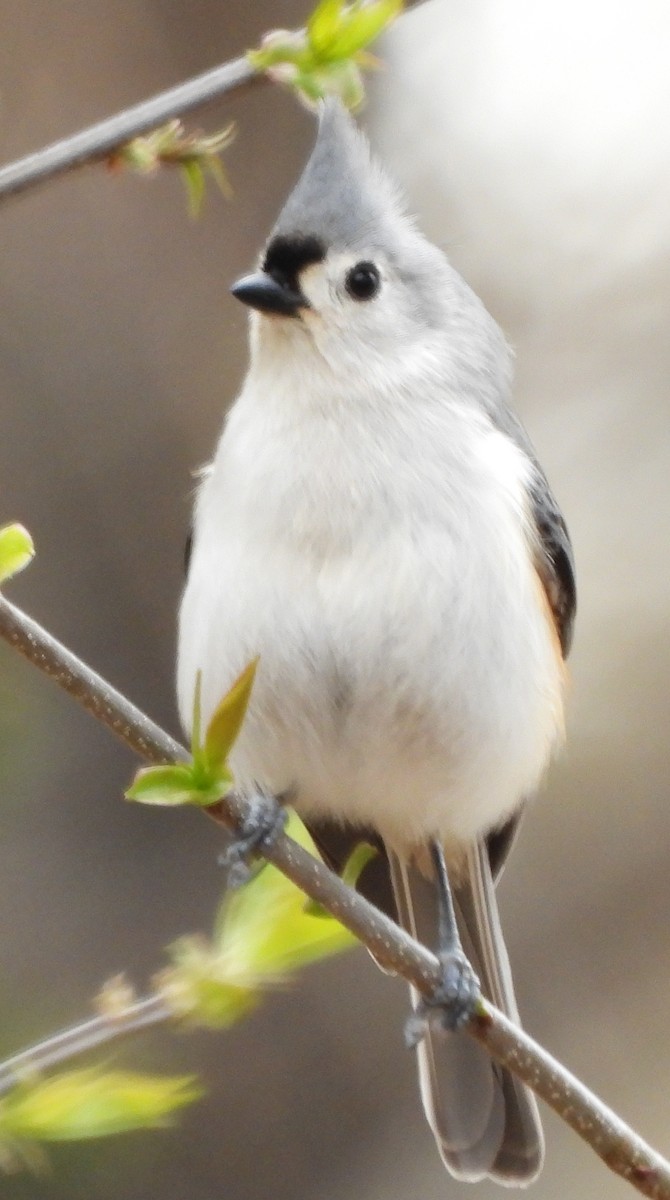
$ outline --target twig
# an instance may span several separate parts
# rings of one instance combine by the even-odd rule
[[[127,1036],[155,1024],[174,1019],[175,1014],[159,993],[130,1003],[113,1015],[103,1014],[53,1035],[4,1061],[0,1065],[0,1097],[22,1082],[53,1068],[61,1063],[123,1036]]]
[[[611,1169],[653,1200],[670,1200],[670,1165],[551,1055],[487,1001],[482,1003],[479,1014],[470,1021],[466,1031],[484,1045],[495,1059],[520,1077],[588,1144]],[[429,998],[441,981],[437,958],[286,835],[280,835],[261,853],[316,902],[324,906],[365,944],[382,967],[403,977]],[[186,751],[111,686],[14,605],[0,595],[0,635],[72,695],[125,742],[145,758],[155,762],[186,759]],[[249,807],[241,796],[232,793],[206,810],[209,816],[233,831],[241,825]],[[67,1056],[67,1038],[72,1052],[79,1052],[75,1028],[42,1044],[60,1058]],[[96,1019],[87,1026],[98,1043],[115,1035],[113,1025]],[[11,1071],[33,1062],[32,1050],[9,1061]]]
[[[12,604],[0,593],[0,635],[24,656],[72,696],[88,711],[142,757],[156,763],[165,763],[188,760],[189,756],[184,748],[36,622]]]
[[[243,55],[117,114],[0,169],[0,199],[6,198],[82,165],[105,159],[131,139],[146,133],[174,117],[191,111],[208,103],[227,92],[260,82],[264,78]]]
[[[253,67],[244,55],[223,64],[66,138],[52,144],[0,169],[0,201],[83,165],[98,162],[109,157],[131,139],[141,136],[170,120],[202,107],[228,92],[267,81],[267,76]],[[405,10],[415,7],[423,0],[405,0]]]

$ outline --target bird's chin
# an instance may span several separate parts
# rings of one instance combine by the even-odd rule
[[[258,346],[262,344],[272,346],[289,343],[304,343],[305,338],[310,336],[307,324],[300,312],[293,316],[289,316],[281,314],[255,311],[250,314],[250,326],[252,346]]]

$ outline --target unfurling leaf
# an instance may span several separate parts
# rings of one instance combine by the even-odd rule
[[[309,963],[350,948],[357,943],[355,937],[331,916],[327,921],[306,910],[304,893],[271,864],[267,863],[246,885],[224,897],[215,929],[214,940],[237,965],[238,975],[255,976],[258,981],[272,982]],[[290,810],[286,833],[316,857],[320,857],[312,838],[297,814]]]
[[[156,988],[175,1015],[191,1024],[212,1029],[226,1029],[246,1016],[263,999],[258,977],[245,970],[218,946],[199,934],[181,938],[168,949],[173,964],[158,974],[154,981]]]
[[[332,57],[347,58],[358,53],[372,43],[381,33],[399,14],[402,8],[403,0],[376,0],[376,2],[361,6],[352,6],[346,20],[342,22],[339,29],[330,44],[329,51]]]
[[[3,1137],[52,1142],[96,1138],[143,1128],[154,1128],[166,1125],[174,1112],[199,1098],[203,1092],[192,1077],[159,1077],[120,1071],[102,1071],[87,1069],[66,1072],[21,1084],[0,1101],[0,1143]]]
[[[230,790],[235,780],[227,764],[228,755],[239,733],[248,705],[258,660],[256,659],[245,668],[218,706],[207,728],[204,744],[200,742],[201,708],[201,671],[196,675],[192,725],[192,762],[153,766],[140,769],[125,794],[127,799],[156,806],[176,806],[188,804],[204,807],[214,804]]]
[[[375,65],[375,61],[365,50],[402,10],[403,0],[353,0],[353,4],[341,0],[320,0],[303,31],[275,30],[264,37],[259,48],[249,52],[247,56],[256,70],[265,72],[274,80],[292,87],[303,99],[312,104],[328,95],[337,95],[350,108],[358,107],[363,97],[362,69]]]
[[[28,532],[21,524],[11,524],[0,528],[0,585],[25,568],[34,556],[34,545]]]
[[[220,908],[212,938],[194,937],[182,938],[170,948],[172,964],[154,980],[156,988],[175,1015],[192,1025],[203,1025],[210,1028],[226,1028],[242,1018],[261,1001],[264,990],[284,983],[293,972],[315,961],[344,951],[357,944],[356,939],[333,917],[313,914],[306,909],[304,893],[270,864],[266,864],[243,887],[225,896]],[[295,813],[290,812],[286,832],[317,858],[318,852],[307,830]]]
[[[337,33],[343,6],[343,0],[321,0],[307,22],[307,39],[309,44],[318,53],[322,54],[329,49]]]
[[[232,124],[210,136],[199,132],[187,133],[180,120],[175,119],[146,135],[137,137],[120,147],[108,160],[112,169],[126,168],[143,175],[154,175],[161,165],[179,166],[186,185],[189,203],[189,211],[192,216],[197,216],[202,205],[207,175],[213,177],[223,195],[230,196],[231,189],[219,156],[233,139],[235,130]]]
[[[355,845],[341,872],[341,878],[349,887],[356,888],[361,875],[368,863],[378,856],[379,852],[378,848],[368,842],[362,841]]]
[[[206,732],[203,750],[206,767],[213,772],[217,772],[226,761],[232,747],[240,731],[247,709],[258,663],[257,657],[240,674],[216,709],[210,721]]]
[[[202,166],[194,158],[180,164],[180,169],[187,193],[189,215],[194,218],[198,216],[201,210],[205,192],[205,176]]]
[[[156,766],[140,769],[125,794],[127,799],[150,805],[165,806],[177,806],[187,804],[193,804],[203,806],[214,803],[227,791],[232,781],[231,776],[227,774],[218,778],[215,786],[203,785],[195,778],[193,766],[185,763],[165,766]]]

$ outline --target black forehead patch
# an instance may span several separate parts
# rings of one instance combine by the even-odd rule
[[[269,243],[263,263],[263,270],[270,275],[294,282],[302,269],[309,265],[323,261],[326,253],[324,244],[317,237],[307,236],[293,236],[277,235]]]

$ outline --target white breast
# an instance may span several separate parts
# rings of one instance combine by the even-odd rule
[[[525,495],[533,468],[524,454],[473,407],[448,398],[433,406],[416,397],[397,396],[391,408],[361,402],[299,407],[277,394],[277,379],[261,388],[251,379],[232,412],[213,465],[198,496],[193,559],[180,617],[178,688],[182,720],[189,726],[196,670],[202,670],[204,715],[210,713],[241,668],[256,654],[261,658],[250,711],[231,763],[241,787],[257,782],[276,792],[293,790],[298,811],[371,823],[395,846],[415,844],[430,835],[463,841],[498,823],[536,786],[561,727],[562,670],[556,639],[533,565]]]

